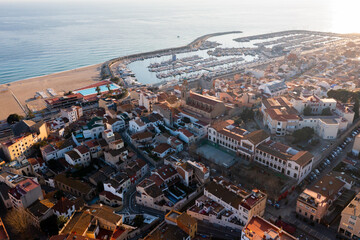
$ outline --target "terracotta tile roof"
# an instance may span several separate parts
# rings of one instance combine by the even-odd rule
[[[53,210],[64,214],[68,212],[68,209],[71,209],[74,204],[74,203],[69,200],[65,197],[62,197],[62,198],[58,200],[58,201],[52,208]]]
[[[256,130],[258,131],[254,131],[246,135],[245,134],[245,139],[249,140],[251,142],[255,145],[259,144],[260,143],[269,137],[269,134],[262,130]]]
[[[161,143],[151,151],[153,151],[153,152],[161,154],[165,152],[172,147],[169,144],[165,143]]]
[[[219,103],[222,103],[222,101],[216,99],[216,98],[208,96],[206,96],[192,92],[190,92],[190,98],[192,98],[196,101],[202,102],[210,105],[215,105]]]
[[[309,152],[307,151],[299,151],[299,152],[290,158],[290,160],[294,161],[301,166],[304,166],[309,163],[314,156]]]

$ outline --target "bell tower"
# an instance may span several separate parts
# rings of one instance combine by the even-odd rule
[[[184,80],[182,84],[181,91],[181,104],[184,105],[185,105],[190,93],[189,92],[189,88],[187,80]]]

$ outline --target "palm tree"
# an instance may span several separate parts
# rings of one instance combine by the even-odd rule
[[[106,85],[106,86],[108,90],[108,91],[111,95],[112,91],[111,88],[109,84]]]
[[[100,95],[101,90],[99,86],[97,86],[95,90],[97,91],[98,95]]]

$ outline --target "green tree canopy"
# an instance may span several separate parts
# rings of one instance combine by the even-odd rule
[[[17,114],[10,114],[7,119],[7,123],[12,124],[13,124],[20,121],[22,118],[23,120],[23,117]]]
[[[328,107],[324,109],[323,108],[321,115],[326,116],[331,116],[332,115],[331,111],[329,107]]]
[[[304,128],[294,131],[292,135],[294,138],[294,143],[302,142],[303,141],[307,141],[311,139],[313,137],[314,133],[314,129],[309,127],[304,127]]]
[[[303,111],[303,114],[306,116],[311,116],[312,114],[312,110],[310,106],[306,106]]]

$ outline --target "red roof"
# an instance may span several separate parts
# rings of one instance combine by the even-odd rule
[[[75,204],[71,202],[71,201],[64,197],[62,197],[52,208],[53,210],[58,212],[61,213],[67,213],[68,209],[71,209],[73,205]]]

